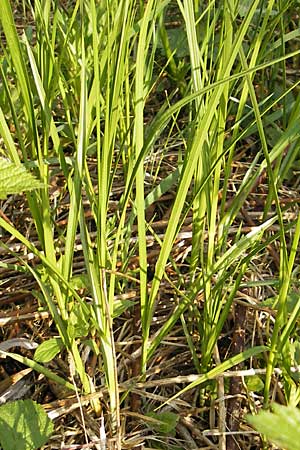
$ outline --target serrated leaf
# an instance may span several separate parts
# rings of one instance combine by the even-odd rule
[[[45,444],[53,432],[53,424],[42,407],[32,400],[20,400],[8,403],[0,407],[0,442],[3,450],[34,450],[39,448]]]
[[[298,437],[300,425],[300,412],[297,408],[291,407],[287,407],[277,404],[272,405],[273,412],[261,411],[257,416],[248,416],[247,419],[260,433],[265,435],[269,441],[286,450],[300,450],[300,442]]]
[[[146,415],[156,420],[157,422],[155,423],[151,423],[151,427],[157,432],[163,434],[169,434],[173,432],[179,419],[179,415],[171,412],[166,412],[158,413],[154,412],[150,412],[146,414]]]
[[[13,194],[17,194],[23,191],[29,191],[40,188],[44,185],[38,180],[29,172],[26,169],[23,165],[17,165],[10,161],[4,158],[0,158],[0,199],[5,199],[9,195]]]
[[[39,346],[36,350],[34,356],[34,360],[38,362],[46,363],[50,361],[62,350],[63,346],[63,344],[61,338],[53,338],[46,341],[45,341],[41,344]]]

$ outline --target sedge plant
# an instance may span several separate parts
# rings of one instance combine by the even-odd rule
[[[286,324],[286,300],[291,283],[299,236],[299,219],[292,240],[292,248],[288,253],[284,218],[277,192],[299,150],[299,94],[288,111],[285,99],[297,86],[296,82],[277,97],[258,98],[254,86],[256,77],[298,55],[298,50],[287,52],[282,44],[293,37],[285,35],[281,44],[273,37],[279,23],[283,34],[283,15],[286,11],[281,2],[255,0],[250,3],[228,0],[221,6],[215,1],[201,2],[190,0],[178,0],[175,6],[169,1],[151,0],[145,3],[128,0],[115,1],[77,0],[72,11],[67,11],[56,2],[36,0],[30,10],[35,24],[35,35],[17,33],[9,0],[3,0],[0,17],[7,45],[2,47],[1,81],[4,93],[0,105],[0,132],[5,145],[4,155],[17,165],[24,163],[41,183],[25,193],[40,246],[35,246],[21,231],[0,217],[0,226],[39,258],[40,266],[36,268],[20,260],[20,270],[27,270],[36,280],[42,294],[42,300],[54,319],[60,339],[46,344],[58,353],[63,347],[71,355],[84,392],[89,393],[97,388],[87,373],[81,354],[81,342],[96,352],[108,392],[112,434],[121,449],[120,401],[115,327],[116,305],[115,296],[134,281],[138,287],[139,308],[133,308],[141,323],[140,378],[145,379],[150,361],[158,354],[162,342],[181,320],[196,370],[202,374],[199,379],[176,394],[173,399],[195,387],[203,387],[232,367],[269,349],[265,346],[252,347],[219,363],[213,356],[236,295],[252,263],[275,241],[280,241],[279,307],[270,343],[265,390],[265,402],[269,397],[271,376],[279,349],[284,350],[295,327],[299,306],[294,310]],[[184,149],[178,157],[178,168],[146,189],[147,162],[164,139],[166,149],[174,131],[182,140]],[[268,174],[269,185],[268,199],[261,219],[250,230],[244,231],[239,212],[263,172]],[[152,326],[162,282],[169,279],[165,269],[169,264],[177,274],[179,283],[170,282],[179,299],[171,314],[154,333]],[[230,202],[232,166],[237,150],[250,135],[257,138],[257,150]],[[179,61],[169,46],[168,30],[162,21],[173,8],[180,17],[188,48],[188,61]],[[175,190],[163,239],[157,235],[146,215],[147,209],[171,189]],[[173,256],[174,243],[184,221],[189,215],[192,228],[191,246],[187,257],[188,275],[182,273]],[[151,116],[148,107],[166,66],[179,85]],[[88,291],[90,302],[83,300],[74,287],[74,264],[79,238],[84,261],[84,287]],[[184,318],[196,310],[198,331],[201,339],[199,350],[191,337]],[[148,236],[159,248],[152,281],[148,279]],[[55,169],[62,175],[64,182],[62,191],[55,200],[49,191]],[[270,147],[266,130],[283,120],[284,126],[276,142]],[[67,225],[62,230],[57,224],[64,195],[69,199]],[[43,369],[41,351],[34,361],[26,359],[25,363],[53,378],[54,374]],[[138,268],[134,274],[126,274],[129,252],[138,256]],[[114,211],[109,205],[121,177],[122,187]],[[157,64],[159,43],[161,39],[166,52],[164,64]],[[268,236],[268,229],[278,223],[278,233]],[[187,78],[183,83],[179,71],[183,66]],[[184,126],[178,119],[181,113],[188,117]],[[199,308],[196,301],[200,293],[203,299],[203,307]],[[232,126],[227,125],[232,114],[236,120]],[[286,105],[282,113],[278,108],[282,101]],[[71,390],[72,385],[55,378]],[[288,144],[292,150],[288,155],[284,152]],[[15,133],[10,130],[9,121],[14,124]],[[237,234],[232,237],[233,225]],[[94,404],[98,414],[100,405]]]

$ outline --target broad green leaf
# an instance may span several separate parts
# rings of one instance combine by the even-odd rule
[[[90,313],[88,308],[84,308],[78,304],[73,306],[73,308],[69,316],[68,324],[67,328],[69,337],[73,339],[75,338],[87,336],[89,331],[90,327],[89,321],[88,323]]]
[[[170,433],[174,432],[177,423],[179,419],[179,415],[171,412],[164,412],[158,413],[154,412],[150,412],[145,415],[157,420],[155,422],[151,422],[151,427],[156,431],[159,433],[164,434],[170,435]]]
[[[83,273],[83,274],[76,275],[71,278],[70,283],[74,290],[83,290],[90,289],[90,285],[89,280],[87,274]]]
[[[8,160],[4,158],[0,158],[0,199],[5,199],[8,195],[15,194],[19,193],[23,191],[29,191],[40,188],[43,186],[41,182],[34,177],[31,173],[26,170],[24,166],[15,164]]]
[[[300,424],[300,412],[297,408],[291,407],[287,407],[277,404],[272,405],[273,412],[261,411],[257,416],[248,416],[247,419],[251,425],[253,425],[258,431],[266,436],[268,440],[280,447],[289,450],[300,450],[299,432]]]
[[[8,403],[0,407],[0,442],[3,450],[34,450],[39,448],[45,444],[53,432],[53,424],[42,407],[32,400],[20,400]]]
[[[63,346],[62,339],[60,338],[53,338],[43,342],[36,350],[34,356],[34,360],[38,362],[46,363],[49,362],[62,350]]]
[[[238,3],[238,11],[237,11],[240,16],[240,17],[244,18],[247,14],[252,4],[252,0],[240,0]]]
[[[254,392],[259,392],[263,390],[264,388],[264,384],[262,380],[258,375],[254,375],[254,376],[245,377],[245,382],[248,390]]]
[[[186,34],[183,28],[176,28],[178,27],[174,28],[167,29],[167,34],[171,51],[174,52],[177,58],[183,58],[189,55],[189,51]],[[159,48],[163,50],[164,50],[164,48],[163,44],[159,38],[158,47]]]

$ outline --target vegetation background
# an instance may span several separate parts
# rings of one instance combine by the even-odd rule
[[[299,0],[214,1],[182,0],[136,0],[18,1],[1,0],[0,130],[1,140],[0,188],[1,352],[1,399],[31,398],[41,404],[55,422],[55,432],[44,448],[152,448],[177,450],[202,448],[237,449],[269,448],[269,444],[250,425],[245,415],[254,414],[276,401],[293,409],[299,404],[299,264],[298,245],[300,233],[299,190],[300,97],[299,92]],[[263,423],[274,417],[265,412]]]

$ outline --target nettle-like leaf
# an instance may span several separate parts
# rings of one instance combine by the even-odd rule
[[[20,400],[8,403],[0,407],[0,443],[3,450],[34,450],[39,448],[45,444],[53,432],[53,424],[44,410],[39,404],[31,400]]]
[[[300,426],[300,412],[298,408],[288,406],[286,407],[275,403],[272,407],[273,412],[261,411],[257,416],[248,416],[247,419],[260,433],[265,435],[269,441],[286,450],[300,450],[300,442],[298,437]]]
[[[0,199],[5,199],[9,195],[13,194],[17,194],[23,191],[28,191],[40,188],[44,185],[38,180],[22,165],[17,165],[5,158],[0,157]]]

